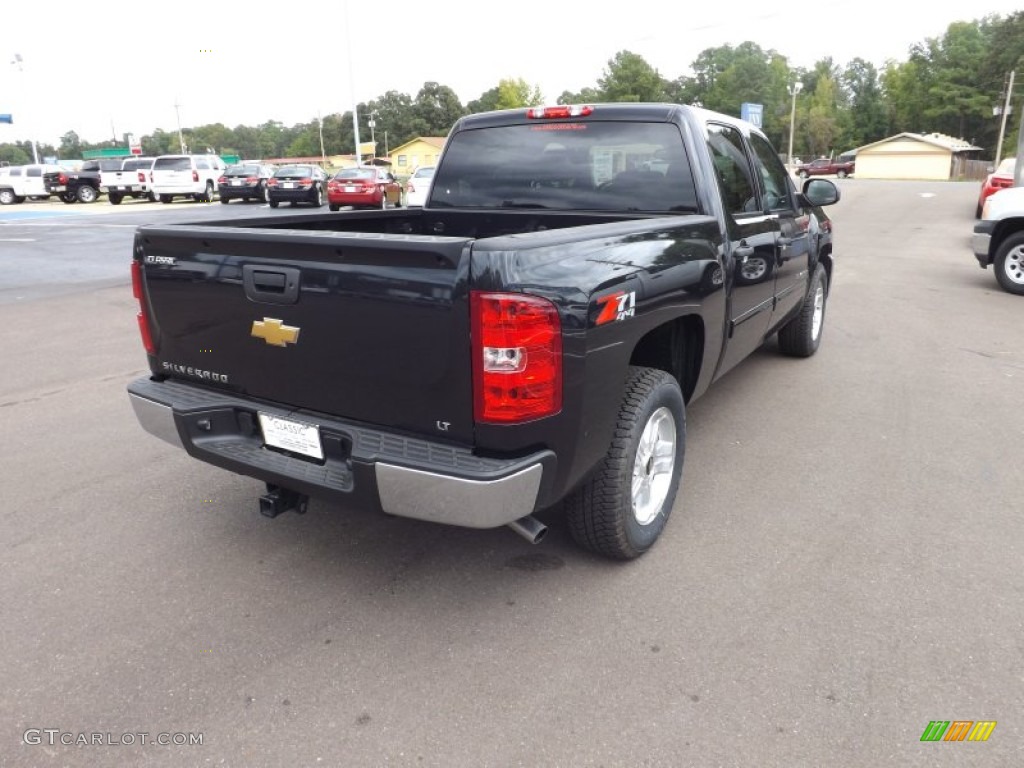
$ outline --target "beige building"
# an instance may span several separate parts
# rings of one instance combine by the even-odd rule
[[[962,176],[968,160],[976,158],[981,149],[961,139],[937,133],[923,134],[905,132],[856,149],[856,178],[893,179],[947,180]]]
[[[388,159],[390,159],[392,172],[401,176],[409,175],[419,167],[436,165],[445,142],[445,137],[418,137],[400,146],[391,150]]]

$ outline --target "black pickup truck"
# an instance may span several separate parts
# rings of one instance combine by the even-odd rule
[[[58,196],[64,202],[70,204],[77,202],[86,203],[95,203],[101,193],[101,173],[121,166],[122,159],[87,160],[78,171],[61,170],[44,173],[44,187],[49,194]]]
[[[482,528],[509,525],[533,542],[546,530],[533,513],[558,507],[579,544],[612,558],[635,558],[655,543],[672,509],[683,469],[686,405],[777,332],[782,353],[811,356],[820,343],[833,264],[831,223],[820,208],[840,198],[833,182],[812,178],[799,193],[766,137],[746,122],[693,107],[665,104],[600,104],[513,110],[462,117],[450,133],[423,209],[277,216],[191,225],[148,225],[136,231],[132,269],[141,333],[152,373],[127,387],[138,419],[147,430],[211,464],[266,481],[259,508],[267,515],[305,507],[310,496],[436,522]]]

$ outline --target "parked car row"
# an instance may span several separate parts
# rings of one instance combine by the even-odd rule
[[[410,179],[406,191],[391,172],[384,168],[369,166],[342,169],[331,176],[315,164],[297,164],[278,167],[263,163],[242,163],[229,166],[218,156],[211,154],[180,154],[155,157],[134,157],[85,161],[78,172],[56,165],[0,167],[0,205],[20,203],[27,199],[44,199],[55,195],[67,203],[91,203],[104,193],[112,205],[119,205],[125,198],[144,199],[169,204],[177,197],[188,197],[200,202],[212,202],[216,194],[224,205],[234,200],[267,202],[274,209],[284,202],[294,204],[305,203],[320,207],[326,201],[333,212],[343,207],[368,208],[402,207],[404,191],[408,196],[408,205],[424,205],[434,171],[433,167],[419,168]]]

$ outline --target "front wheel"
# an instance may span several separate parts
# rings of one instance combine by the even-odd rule
[[[77,202],[77,198],[74,192],[66,191],[60,195],[61,201],[66,204],[72,204]]]
[[[13,205],[16,201],[16,197],[12,189],[0,189],[0,205]]]
[[[611,443],[603,460],[582,485],[566,499],[566,512],[571,534],[578,545],[607,557],[624,560],[636,558],[648,550],[662,533],[672,510],[681,477],[685,450],[685,406],[679,384],[672,375],[657,369],[630,366]]]
[[[800,170],[802,171],[798,171],[798,176],[802,179],[807,179],[809,175],[807,171],[805,170]]]
[[[276,209],[279,205],[279,201],[273,200],[269,200],[268,203],[270,208]]]
[[[222,195],[221,194],[220,199],[221,204],[229,204],[230,200],[231,199],[226,197]]]
[[[1007,292],[1018,295],[1024,295],[1024,232],[1019,232],[1006,238],[998,250],[994,263],[995,273],[1000,286]]]
[[[339,205],[335,204],[329,204],[329,210],[333,212],[335,212],[339,211],[340,207]]]
[[[780,350],[787,355],[795,357],[810,357],[816,352],[820,344],[824,324],[828,287],[827,273],[819,262],[814,272],[809,289],[801,306],[799,313],[780,329],[778,336]]]
[[[112,193],[108,195],[109,202],[113,205],[119,205],[122,201],[123,197],[119,194]]]
[[[159,197],[161,203],[166,204],[170,204],[173,198],[172,195],[165,194],[161,194]]]

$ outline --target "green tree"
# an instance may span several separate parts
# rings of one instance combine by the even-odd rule
[[[418,93],[412,107],[412,126],[416,132],[412,136],[445,136],[458,118],[462,117],[466,112],[458,97],[450,87],[441,85],[435,82],[426,82]]]
[[[610,102],[658,102],[666,100],[666,81],[641,55],[624,50],[617,53],[608,63],[603,75],[597,82],[603,100]]]
[[[844,145],[849,148],[861,146],[886,138],[888,130],[888,121],[878,72],[874,65],[860,58],[855,58],[845,68],[841,77],[841,84],[848,93],[849,103],[849,118],[848,129],[844,134]]]
[[[591,104],[604,101],[602,94],[595,88],[587,87],[578,92],[565,91],[557,98],[556,103],[561,105],[578,104]]]
[[[27,152],[16,144],[8,143],[0,144],[0,162],[12,165],[24,165],[32,162],[31,150]]]
[[[60,157],[65,158],[82,158],[82,150],[81,141],[78,134],[72,130],[65,133],[61,138],[59,148]]]

